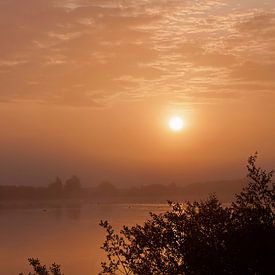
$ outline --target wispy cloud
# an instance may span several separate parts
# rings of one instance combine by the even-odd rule
[[[212,0],[196,1],[163,0],[153,1],[70,0],[59,1],[33,0],[27,1],[13,0],[0,3],[0,84],[0,100],[43,102],[49,104],[97,106],[107,104],[120,98],[131,100],[142,99],[148,97],[166,97],[169,101],[203,103],[243,96],[252,89],[257,93],[274,90],[275,80],[272,73],[275,68],[275,3],[271,0],[260,6],[256,6],[245,0],[237,1],[216,1]]]

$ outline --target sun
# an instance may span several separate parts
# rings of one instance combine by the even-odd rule
[[[184,127],[185,125],[183,119],[180,117],[174,116],[176,117],[171,117],[169,121],[169,126],[172,131],[177,131],[175,132],[181,131]]]

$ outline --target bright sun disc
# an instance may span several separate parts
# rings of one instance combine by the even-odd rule
[[[169,125],[170,129],[174,131],[178,131],[182,130],[184,126],[184,122],[182,118],[178,117],[172,117],[169,121]]]

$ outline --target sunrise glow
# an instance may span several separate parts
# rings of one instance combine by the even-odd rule
[[[180,131],[184,128],[185,124],[183,119],[180,117],[173,117],[171,118],[170,118],[169,122],[169,126],[171,130],[176,132]]]

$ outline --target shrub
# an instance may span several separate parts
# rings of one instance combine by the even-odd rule
[[[223,207],[217,198],[213,194],[205,201],[187,202],[183,204],[169,202],[171,209],[163,214],[150,214],[151,218],[143,224],[130,227],[124,226],[118,235],[107,221],[101,221],[100,225],[106,229],[107,236],[102,248],[107,253],[107,260],[103,262],[101,274],[115,274],[119,272],[125,274],[191,274],[275,274],[275,268],[274,263],[275,259],[274,188],[272,181],[273,171],[269,172],[256,167],[257,154],[248,158],[248,185],[244,187],[241,193],[236,195],[236,200],[228,207]]]

